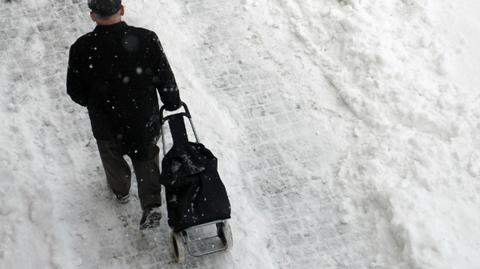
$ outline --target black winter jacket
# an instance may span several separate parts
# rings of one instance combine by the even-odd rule
[[[91,32],[79,38],[70,48],[69,62],[67,76],[67,92],[73,101],[88,108],[93,134],[96,139],[116,141],[124,153],[135,159],[148,159],[152,157],[152,145],[157,141],[160,127],[159,108],[157,90],[167,110],[174,110],[179,107],[181,102],[175,79],[156,33],[145,29],[129,26],[124,22],[116,24],[107,26],[98,26]]]

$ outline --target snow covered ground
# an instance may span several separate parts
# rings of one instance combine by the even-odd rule
[[[220,159],[220,171],[231,197],[233,214],[231,222],[235,244],[231,252],[188,261],[183,267],[174,263],[166,220],[158,230],[142,233],[138,229],[140,210],[134,184],[132,191],[134,198],[128,205],[118,205],[110,197],[85,109],[71,102],[65,92],[65,75],[68,47],[77,37],[93,29],[84,0],[0,0],[0,204],[0,268],[422,268],[480,268],[480,141],[475,134],[480,131],[480,52],[480,2],[473,0],[370,0],[125,0],[127,23],[152,29],[159,35],[178,81],[184,101],[189,105],[202,140]]]

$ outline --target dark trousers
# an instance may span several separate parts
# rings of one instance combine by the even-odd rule
[[[136,176],[138,187],[138,194],[142,209],[159,206],[161,205],[161,185],[159,181],[160,174],[159,165],[159,150],[157,146],[153,144],[154,149],[156,153],[152,159],[139,161],[140,160],[132,160],[133,168]],[[131,172],[128,164],[125,160],[123,156],[119,151],[115,143],[110,141],[97,140],[98,147],[102,163],[106,174],[107,182],[110,187],[115,194],[126,195],[128,194],[131,186]]]

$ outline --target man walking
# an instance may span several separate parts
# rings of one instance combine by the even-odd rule
[[[67,92],[76,103],[87,107],[92,127],[93,134],[96,140],[109,187],[119,202],[124,203],[128,202],[131,182],[131,171],[123,156],[127,155],[131,158],[138,185],[138,193],[143,213],[140,223],[140,229],[158,226],[161,217],[160,210],[161,202],[159,176],[159,150],[156,145],[160,130],[159,108],[157,90],[167,110],[173,111],[181,106],[179,92],[172,72],[157,35],[152,31],[127,25],[122,19],[124,8],[120,0],[89,0],[88,5],[91,10],[90,17],[98,24],[93,31],[82,36],[71,46],[67,76]]]

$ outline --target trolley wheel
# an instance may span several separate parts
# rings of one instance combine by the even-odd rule
[[[233,246],[233,239],[231,229],[229,224],[226,220],[225,222],[219,223],[217,223],[217,229],[218,235],[225,246],[227,251],[231,249]]]
[[[172,237],[172,241],[174,250],[174,254],[177,262],[181,264],[185,262],[186,256],[186,250],[183,238],[183,236],[182,232],[177,233],[173,232],[171,233]]]

